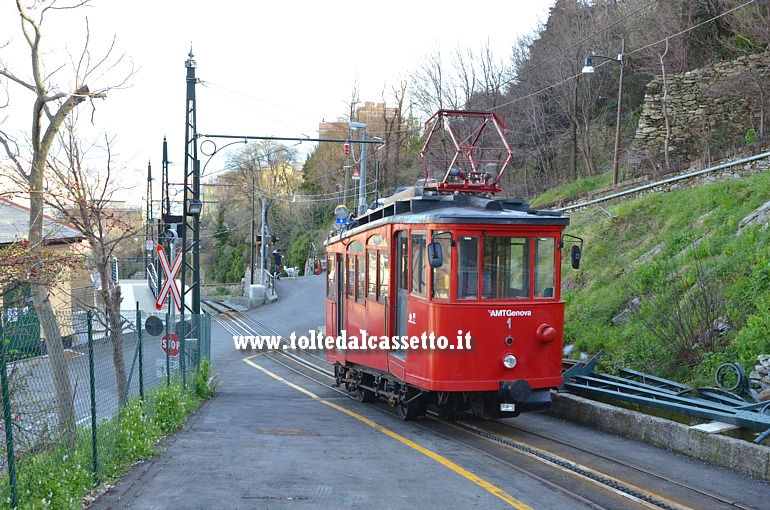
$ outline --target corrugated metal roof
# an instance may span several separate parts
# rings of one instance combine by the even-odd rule
[[[29,208],[14,203],[4,199],[0,198],[0,246],[9,244],[22,239],[26,239],[28,234],[29,216]],[[82,234],[73,228],[63,223],[46,216],[43,221],[45,238],[47,243],[58,242],[76,242],[82,240]]]

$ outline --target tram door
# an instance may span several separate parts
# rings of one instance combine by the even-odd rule
[[[407,335],[407,306],[409,291],[409,267],[408,244],[408,231],[401,231],[397,233],[396,246],[396,277],[395,310],[396,314],[395,321],[395,336],[401,337]],[[392,353],[402,359],[405,359],[406,353],[405,349],[391,351]]]

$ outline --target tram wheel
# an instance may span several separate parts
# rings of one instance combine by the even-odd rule
[[[418,398],[410,401],[411,402],[405,403],[401,402],[397,404],[397,409],[399,417],[404,421],[408,421],[416,419],[419,415],[421,408],[421,403],[422,397]]]
[[[372,402],[375,398],[376,395],[373,391],[359,386],[357,390],[357,399],[359,402],[366,403]]]

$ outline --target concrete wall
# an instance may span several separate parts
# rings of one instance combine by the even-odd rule
[[[672,451],[763,480],[770,480],[770,447],[764,446],[718,434],[709,433],[672,421],[589,400],[566,393],[560,393],[555,396],[550,414],[567,421],[574,422],[609,433],[645,442]]]

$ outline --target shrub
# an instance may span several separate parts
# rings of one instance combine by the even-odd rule
[[[121,411],[116,441],[116,448],[119,461],[129,463],[152,456],[156,453],[155,446],[155,438],[157,434],[157,430],[153,420],[148,417],[145,404],[142,400],[137,399],[128,403]]]
[[[181,388],[178,384],[172,384],[167,386],[161,386],[158,390],[155,401],[154,412],[154,420],[161,434],[166,435],[172,433],[181,427],[185,422],[186,416],[188,409],[194,407],[189,402],[189,397],[185,395]]]

